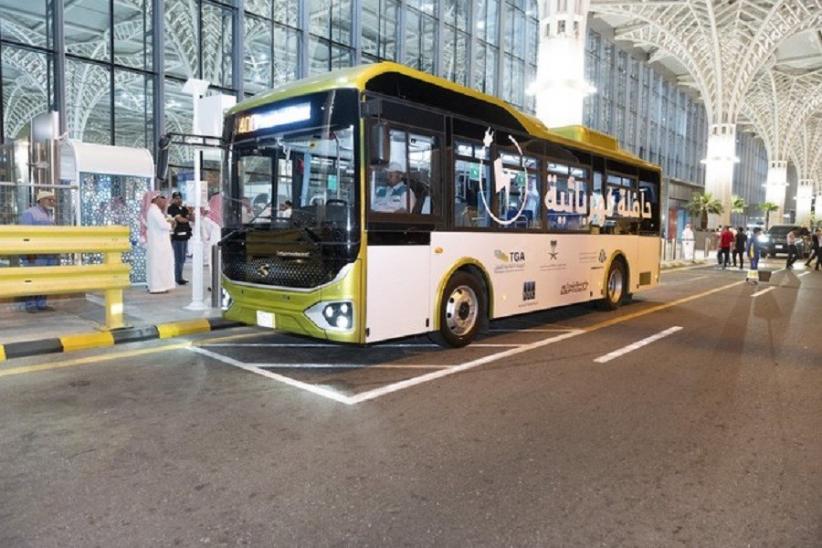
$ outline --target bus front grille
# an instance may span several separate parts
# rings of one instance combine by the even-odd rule
[[[334,279],[335,269],[321,261],[310,261],[294,260],[288,261],[276,259],[256,259],[248,262],[229,262],[224,264],[223,271],[227,278],[234,281],[284,287],[309,288],[320,286]]]

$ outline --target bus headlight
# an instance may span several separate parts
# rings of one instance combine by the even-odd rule
[[[227,310],[231,307],[232,303],[232,299],[229,293],[225,288],[221,288],[221,308],[223,311]]]
[[[332,302],[324,301],[314,305],[304,312],[318,327],[335,331],[350,331],[354,325],[353,308],[352,304],[347,301]]]

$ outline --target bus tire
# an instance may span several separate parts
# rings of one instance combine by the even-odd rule
[[[484,285],[476,276],[464,271],[458,271],[451,276],[446,285],[441,300],[439,315],[439,330],[431,334],[435,343],[445,346],[463,347],[471,343],[484,324],[487,314],[487,298]]]
[[[620,307],[626,299],[628,287],[627,272],[624,261],[620,259],[617,259],[612,262],[606,279],[605,296],[600,302],[601,307],[606,310],[614,310]]]

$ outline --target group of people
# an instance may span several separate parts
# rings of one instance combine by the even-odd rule
[[[155,294],[165,293],[179,285],[184,285],[189,282],[183,278],[183,268],[186,260],[188,244],[194,229],[200,230],[204,245],[209,246],[215,244],[219,239],[221,220],[221,203],[219,194],[212,196],[207,207],[202,208],[200,216],[201,222],[197,223],[197,217],[192,210],[183,204],[181,192],[172,192],[170,205],[165,195],[157,192],[149,192],[144,195],[141,223],[141,235],[147,250],[147,274],[148,292]],[[209,253],[203,255],[208,260]]]
[[[767,251],[760,239],[762,232],[761,227],[755,227],[749,235],[742,226],[735,230],[731,227],[726,225],[720,229],[718,236],[718,249],[717,259],[719,267],[724,270],[730,266],[732,260],[734,268],[744,269],[744,256],[749,256],[751,270],[757,270],[759,260]],[[791,270],[794,264],[800,257],[797,242],[799,235],[793,230],[787,233],[786,238],[787,256],[785,269]],[[816,259],[816,270],[820,270],[820,262],[822,262],[822,254],[820,250],[820,241],[822,241],[822,229],[817,229],[812,235],[812,249],[809,257],[805,264],[810,268],[812,260]]]
[[[752,271],[756,269],[758,265],[758,260],[761,255],[762,250],[758,239],[761,229],[756,227],[750,237],[743,227],[738,227],[734,230],[728,224],[720,230],[718,238],[719,242],[719,251],[717,255],[718,264],[722,269],[726,269],[733,261],[733,266],[744,270],[744,259],[746,254],[749,257]]]

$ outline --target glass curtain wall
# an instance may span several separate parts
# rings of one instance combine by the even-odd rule
[[[704,174],[700,161],[705,156],[707,141],[707,122],[704,108],[674,83],[629,52],[621,49],[597,31],[589,29],[586,46],[585,77],[598,91],[584,100],[584,124],[617,137],[621,146],[646,160],[661,165],[666,177],[704,185]]]
[[[187,133],[191,131],[191,97],[181,89],[188,78],[206,79],[210,84],[209,93],[250,96],[295,79],[362,62],[396,61],[499,96],[517,106],[533,113],[534,101],[524,90],[536,75],[537,47],[537,3],[532,0],[208,0],[0,0],[0,89],[3,144],[27,134],[30,118],[65,103],[61,117],[69,137],[87,142],[147,148],[156,154],[157,136],[164,132]],[[172,177],[186,178],[191,170],[193,154],[183,146],[171,149]],[[64,49],[55,46],[55,37],[63,35]]]
[[[52,8],[49,0],[30,0],[24,3],[17,0],[0,0],[0,75],[2,84],[2,142],[28,137],[29,122],[33,116],[48,110],[54,99],[53,64]]]

